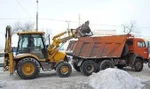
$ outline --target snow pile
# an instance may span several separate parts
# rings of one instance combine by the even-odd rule
[[[133,77],[126,72],[122,70],[110,68],[107,69],[102,71],[101,71],[97,73],[92,74],[89,78],[90,82],[89,80],[89,85],[90,85],[95,89],[140,89],[145,86],[141,83],[142,82],[138,80],[134,77]]]
[[[2,88],[6,86],[6,82],[4,81],[0,81],[0,88]]]

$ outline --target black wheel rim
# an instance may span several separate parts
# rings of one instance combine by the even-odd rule
[[[141,62],[137,62],[135,66],[136,66],[136,69],[141,69],[142,67],[142,66]]]

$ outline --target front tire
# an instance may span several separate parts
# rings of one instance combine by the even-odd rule
[[[81,73],[87,76],[91,75],[96,69],[96,63],[95,62],[91,60],[86,60],[88,61],[84,61],[80,67],[80,69]]]
[[[142,70],[143,68],[143,63],[142,59],[138,58],[137,57],[134,63],[134,70],[138,72]]]
[[[72,68],[70,64],[66,62],[62,62],[58,64],[56,68],[57,75],[61,77],[66,77],[70,76],[70,75],[72,72]]]
[[[36,77],[37,77],[38,73],[39,75],[40,70],[40,66],[38,62],[38,61],[33,58],[25,58],[21,60],[20,60],[18,64],[17,65],[17,72],[19,76],[23,79],[32,79]]]

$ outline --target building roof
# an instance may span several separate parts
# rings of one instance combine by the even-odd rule
[[[93,34],[97,36],[97,35],[100,36],[115,35],[116,35],[116,30],[95,30],[94,29]]]

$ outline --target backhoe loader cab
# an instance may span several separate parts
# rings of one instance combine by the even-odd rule
[[[75,29],[71,29],[64,32],[58,34],[53,37],[53,41],[47,48],[45,45],[44,36],[44,32],[19,32],[18,34],[19,38],[17,50],[16,55],[13,55],[12,51],[11,42],[12,41],[11,38],[12,34],[11,33],[11,27],[9,26],[6,27],[6,31],[5,40],[6,38],[5,44],[5,48],[4,53],[5,51],[4,62],[4,70],[10,72],[10,74],[13,74],[15,70],[21,78],[26,79],[32,79],[36,77],[39,74],[41,67],[43,71],[47,70],[51,70],[55,69],[57,73],[58,76],[63,77],[69,77],[72,71],[71,65],[69,64],[68,59],[66,55],[66,53],[59,51],[60,44],[64,44],[67,41],[73,38],[83,37],[92,35],[92,33],[89,27],[89,21],[88,21],[84,24]],[[66,35],[67,33],[67,37]]]
[[[30,53],[36,56],[40,59],[42,59],[46,58],[46,49],[44,41],[44,32],[25,32],[23,33],[18,33],[19,37],[18,45],[17,54],[16,52],[17,56],[19,54],[26,53]]]

